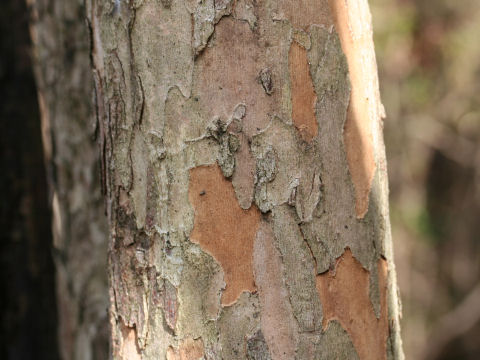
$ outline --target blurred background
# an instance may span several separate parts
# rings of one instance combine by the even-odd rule
[[[402,334],[406,358],[423,360],[480,359],[480,68],[480,0],[370,0],[382,98],[386,109],[385,134],[390,182],[391,215],[397,270],[403,306]],[[5,201],[1,203],[1,256],[0,283],[7,288],[0,297],[0,317],[0,359],[57,359],[55,303],[54,272],[51,257],[52,238],[40,133],[40,121],[35,87],[29,55],[28,13],[22,0],[3,0],[0,6],[1,51],[0,66],[0,183]]]
[[[386,109],[385,132],[390,186],[391,216],[397,271],[403,307],[402,335],[407,359],[480,359],[480,110],[480,0],[453,1],[449,0],[370,0],[382,100]]]
[[[57,306],[55,296],[55,273],[52,255],[52,235],[46,176],[41,135],[40,117],[35,84],[32,70],[30,40],[28,29],[29,18],[24,0],[1,0],[0,5],[0,187],[1,191],[0,216],[0,359],[10,360],[43,359],[58,360],[57,339]]]

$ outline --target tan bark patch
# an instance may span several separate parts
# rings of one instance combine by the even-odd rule
[[[122,343],[120,349],[119,358],[125,360],[134,360],[141,359],[140,351],[137,342],[136,330],[135,327],[131,327],[127,326],[122,323],[121,325],[122,339]]]
[[[283,282],[283,273],[282,264],[278,250],[274,247],[274,234],[270,225],[266,222],[262,222],[259,227],[256,236],[254,251],[254,265],[255,281],[258,287],[259,296],[261,308],[261,327],[271,356],[273,360],[287,360],[295,358],[295,331],[294,326],[295,322],[288,298],[288,292]]]
[[[268,67],[265,46],[261,44],[246,22],[225,17],[216,25],[214,38],[211,47],[207,47],[202,55],[196,62],[198,89],[199,99],[205,99],[209,112],[210,117],[219,116],[223,118],[228,118],[239,103],[245,104],[246,112],[243,122],[243,131],[247,136],[251,136],[257,132],[257,128],[261,129],[268,125],[269,120],[268,113],[274,111],[276,100],[276,88],[280,85],[275,83],[272,96],[266,93],[258,79],[261,71]]]
[[[278,0],[278,10],[277,17],[282,18],[286,18],[296,28],[300,28],[306,30],[311,24],[324,25],[329,26],[331,23],[328,5],[328,0],[298,0],[294,1],[290,0]]]
[[[188,339],[183,340],[178,349],[174,349],[173,347],[169,347],[167,351],[167,360],[195,360],[202,359],[204,355],[204,350],[203,341],[200,339],[195,340],[191,338],[186,338]]]
[[[190,236],[192,242],[197,243],[217,260],[222,267],[225,275],[226,288],[222,295],[221,303],[225,306],[233,304],[243,291],[252,292],[256,290],[253,275],[253,244],[260,218],[260,211],[254,206],[247,210],[242,209],[238,203],[231,183],[225,179],[218,165],[196,167],[190,170],[189,199],[195,210],[194,228]]]
[[[324,316],[323,321],[324,331],[328,326],[329,321],[338,320],[342,326],[349,334],[361,360],[377,360],[386,359],[386,342],[388,335],[387,306],[387,262],[381,258],[378,262],[378,281],[380,292],[381,316],[377,320],[369,295],[369,274],[353,256],[351,250],[347,248],[342,256],[337,259],[335,270],[316,276],[316,286],[322,303]]]
[[[263,69],[269,68],[273,74],[276,70],[269,67],[266,57],[267,50],[264,44],[261,44],[246,22],[236,20],[230,17],[225,17],[216,25],[212,46],[207,47],[196,62],[196,80],[199,97],[205,101],[209,118],[219,116],[224,119],[229,118],[236,106],[240,103],[244,104],[246,109],[246,115],[241,119],[242,131],[246,136],[242,141],[241,147],[235,155],[236,167],[233,177],[233,181],[242,207],[246,207],[247,203],[251,200],[254,189],[253,178],[255,167],[247,145],[245,145],[245,141],[269,124],[269,113],[274,113],[275,105],[281,103],[280,94],[281,83],[272,83],[272,94],[267,94],[259,80],[259,76]]]
[[[373,46],[370,15],[367,2],[347,0],[329,0],[331,6],[342,47],[347,59],[351,89],[351,96],[344,131],[344,140],[349,168],[356,195],[356,212],[357,218],[363,218],[368,210],[369,195],[376,167],[374,155],[374,140],[373,136],[377,130],[375,128],[380,119],[377,71]]]
[[[292,108],[292,118],[295,125],[303,139],[309,142],[317,135],[318,129],[318,124],[315,115],[315,106],[317,99],[314,89],[308,62],[306,49],[293,40],[290,48],[289,55],[289,67],[291,86]]]

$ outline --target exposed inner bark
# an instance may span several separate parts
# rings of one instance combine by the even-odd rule
[[[167,353],[167,360],[196,360],[203,359],[204,353],[204,349],[202,340],[200,339],[195,340],[191,338],[186,338],[188,339],[183,340],[177,349],[170,347]]]
[[[138,348],[137,341],[137,336],[135,328],[130,327],[126,326],[122,323],[121,325],[122,329],[122,337],[123,341],[121,346],[120,355],[123,359],[136,360],[141,359],[140,349]]]
[[[386,260],[378,259],[378,283],[380,294],[381,316],[377,318],[371,303],[369,292],[369,274],[353,256],[348,247],[342,256],[338,258],[334,269],[317,276],[316,286],[322,302],[324,314],[323,323],[324,330],[328,328],[329,321],[338,320],[351,337],[356,350],[361,360],[377,360],[386,359],[386,343],[388,335],[387,304],[387,267]]]
[[[289,57],[289,67],[291,83],[292,103],[292,120],[299,131],[303,139],[309,142],[317,135],[318,130],[318,126],[315,114],[315,106],[317,101],[317,97],[314,90],[312,80],[310,73],[310,68],[307,57],[307,50],[295,41],[293,41],[290,48]]]
[[[347,58],[351,88],[351,95],[344,132],[344,139],[349,169],[355,187],[356,199],[356,214],[358,218],[363,218],[368,210],[369,196],[376,168],[374,151],[375,145],[373,135],[377,133],[381,115],[379,111],[380,103],[378,92],[378,83],[372,38],[371,22],[367,2],[359,1],[329,0],[332,8],[336,28],[340,38],[343,50]]]
[[[253,244],[260,218],[260,213],[254,205],[248,210],[240,209],[231,183],[225,179],[218,165],[195,167],[190,172],[189,198],[195,210],[195,224],[190,237],[193,242],[197,243],[220,263],[225,273],[226,288],[222,295],[222,305],[227,306],[233,304],[243,291],[252,292],[256,290],[253,274]]]
[[[118,329],[118,319],[125,318],[129,326],[135,326],[141,355],[143,359],[182,358],[182,346],[201,341],[203,350],[190,355],[214,359],[357,359],[360,335],[344,319],[332,322],[338,314],[331,308],[332,296],[320,297],[315,277],[333,267],[348,246],[362,271],[351,265],[364,292],[355,314],[347,307],[343,284],[332,283],[346,314],[359,324],[387,309],[378,292],[377,260],[383,256],[389,228],[385,202],[381,196],[372,197],[371,209],[360,222],[355,209],[357,182],[350,176],[344,142],[344,127],[350,95],[347,64],[327,1],[221,0],[159,2],[158,1],[118,2],[120,10],[112,17],[113,6],[96,6],[91,16],[98,17],[99,49],[104,49],[102,64],[94,65],[99,74],[98,98],[103,127],[112,234],[112,324]],[[385,192],[377,181],[374,185],[375,195]],[[323,319],[332,326],[323,328]],[[112,337],[124,336],[118,330]],[[344,270],[339,263],[338,275]]]

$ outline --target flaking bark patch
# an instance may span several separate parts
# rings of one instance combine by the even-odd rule
[[[269,120],[268,114],[275,109],[276,94],[268,95],[257,80],[261,70],[268,67],[265,48],[259,43],[258,39],[249,27],[248,23],[228,17],[223,17],[216,26],[212,45],[205,48],[202,54],[195,63],[195,81],[198,93],[208,100],[207,110],[209,118],[219,117],[226,120],[231,114],[233,109],[241,102],[248,109],[243,120],[243,132],[249,137],[255,134],[258,130],[267,127]]]
[[[271,70],[267,68],[263,69],[262,69],[259,75],[259,80],[265,92],[269,95],[271,95],[273,91],[273,82],[272,77]]]
[[[200,338],[195,340],[191,338],[186,338],[188,339],[183,340],[177,349],[170,347],[167,352],[167,360],[196,360],[203,359],[204,353],[204,347],[203,342]]]
[[[351,338],[348,334],[337,321],[334,320],[329,323],[328,328],[317,345],[316,359],[321,360],[327,360],[331,359],[340,360],[358,360],[359,358],[352,342]]]
[[[195,10],[193,12],[194,25],[193,28],[193,43],[195,55],[197,55],[204,49],[207,44],[209,38],[214,31],[215,9],[213,0],[203,0],[197,2]]]
[[[252,31],[256,29],[257,23],[257,18],[255,12],[256,0],[236,0],[233,13],[233,16],[237,19],[244,21],[248,23]]]
[[[261,331],[259,331],[256,333],[247,340],[247,360],[270,360],[272,359],[270,355],[268,347],[264,337]]]
[[[115,355],[118,355],[120,359],[125,360],[140,360],[141,358],[140,349],[138,348],[137,341],[136,331],[135,327],[131,327],[121,324],[122,342],[120,349],[120,353]]]
[[[259,322],[261,314],[260,312],[257,294],[242,293],[236,302],[231,306],[222,309],[222,313],[217,323],[218,335],[218,342],[220,346],[219,354],[211,358],[213,359],[223,359],[242,360],[247,359],[248,340],[259,331],[260,326]]]
[[[252,200],[254,190],[253,179],[255,164],[248,145],[254,135],[267,127],[273,114],[278,113],[288,115],[284,99],[289,80],[277,75],[284,72],[288,78],[287,67],[283,65],[284,55],[288,54],[287,41],[278,36],[278,31],[286,31],[281,29],[268,29],[272,25],[258,24],[258,28],[270,31],[260,36],[250,28],[248,23],[233,17],[224,17],[219,21],[209,44],[195,62],[194,83],[194,94],[199,94],[200,99],[205,99],[205,118],[210,119],[218,118],[229,119],[234,113],[232,125],[241,126],[240,131],[234,131],[240,141],[240,147],[234,156],[235,162],[230,174],[241,208],[248,208]],[[240,118],[234,119],[239,103],[245,112]],[[223,7],[228,5],[226,1],[216,1],[215,6]],[[259,11],[264,5],[254,1],[255,8]]]
[[[287,205],[275,206],[272,212],[273,225],[275,244],[281,255],[284,268],[283,276],[289,295],[289,299],[292,307],[292,311],[298,325],[299,332],[314,332],[321,329],[322,310],[320,300],[316,295],[315,282],[315,271],[314,260],[298,226],[294,211],[296,211]]]
[[[163,304],[165,320],[168,326],[174,331],[177,319],[178,309],[177,294],[177,290],[168,280],[164,280],[164,289]]]
[[[307,50],[295,41],[293,41],[290,48],[289,57],[289,66],[291,86],[292,106],[292,120],[304,140],[310,143],[317,134],[318,130],[318,125],[315,114],[315,107],[317,99],[313,85],[307,55]]]
[[[240,206],[244,209],[248,209],[251,205],[254,196],[255,160],[251,154],[247,136],[242,133],[238,135],[240,144],[239,150],[236,152],[235,165],[235,169],[232,177],[232,181]]]
[[[348,333],[361,360],[375,360],[386,359],[386,345],[388,334],[387,305],[387,268],[386,261],[382,259],[378,260],[378,284],[380,291],[381,314],[379,320],[375,315],[369,295],[369,280],[370,275],[354,257],[351,251],[347,248],[342,256],[338,258],[334,269],[316,277],[316,284],[323,308],[323,326],[324,330],[328,329],[330,321],[337,320]]]
[[[218,165],[198,166],[190,170],[189,199],[195,210],[194,228],[190,236],[191,241],[200,245],[202,249],[212,255],[221,265],[225,274],[226,288],[221,298],[222,305],[227,306],[232,305],[238,298],[243,291],[252,292],[256,290],[253,275],[253,244],[260,218],[260,211],[254,206],[247,210],[242,209],[238,203],[231,183],[225,179]]]
[[[374,135],[379,132],[378,126],[383,115],[383,108],[379,98],[378,81],[375,57],[373,46],[370,16],[367,3],[363,4],[348,4],[344,1],[338,0],[329,0],[331,6],[342,47],[347,59],[351,89],[351,97],[344,129],[344,140],[349,170],[355,189],[356,202],[355,206],[357,218],[363,218],[368,210],[369,197],[376,168],[375,155],[375,140]]]

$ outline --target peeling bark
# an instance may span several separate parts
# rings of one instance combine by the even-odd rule
[[[343,134],[348,131],[353,99],[364,87],[378,87],[364,81],[377,78],[374,66],[363,77],[353,78],[359,54],[346,50],[343,18],[336,12],[340,4],[323,1],[173,1],[167,5],[159,1],[121,2],[119,11],[108,1],[90,0],[88,11],[94,34],[94,71],[96,75],[97,105],[105,162],[105,184],[111,235],[110,245],[111,317],[114,358],[122,359],[122,323],[134,329],[141,359],[178,358],[203,354],[206,359],[366,359],[364,344],[369,343],[377,357],[402,359],[398,320],[398,302],[389,228],[386,175],[379,116],[367,118],[371,135],[354,142]],[[359,177],[352,164],[352,151],[367,156],[364,147],[372,150],[374,166]],[[354,285],[362,297],[348,305],[348,290]],[[203,351],[182,352],[182,344],[197,344],[201,341]],[[371,37],[365,36],[362,43],[369,52],[372,48]],[[325,282],[328,291],[322,285],[336,267],[338,277]],[[364,1],[356,0],[340,6],[367,5]],[[341,314],[330,305],[338,301],[343,303]],[[367,329],[362,332],[352,325],[364,322]],[[371,21],[363,11],[359,23]],[[368,100],[380,108],[378,96]],[[367,340],[367,336],[377,336],[378,341]],[[343,271],[348,260],[351,272]]]
[[[317,275],[316,284],[322,303],[324,312],[323,325],[324,330],[328,328],[330,320],[337,320],[350,336],[360,359],[386,359],[386,343],[388,335],[387,305],[386,301],[387,287],[386,279],[387,273],[386,260],[378,259],[378,286],[380,290],[380,317],[377,319],[369,297],[369,274],[352,255],[348,248],[342,256],[338,258],[334,268],[325,274]]]
[[[170,347],[167,353],[167,360],[196,360],[203,359],[204,353],[203,344],[201,340],[202,339],[194,340],[190,338],[188,338],[182,342],[177,350]]]
[[[292,103],[292,119],[302,138],[309,143],[317,134],[318,130],[318,126],[314,111],[317,98],[314,90],[307,57],[307,50],[296,42],[293,41],[289,53],[289,66],[291,83]]]
[[[141,359],[140,352],[137,344],[136,333],[135,328],[127,327],[129,326],[124,326],[122,330],[122,337],[123,341],[120,352],[120,356],[126,359],[130,359],[135,360]]]
[[[381,118],[385,116],[383,106],[380,101],[375,56],[372,39],[371,19],[367,1],[342,1],[330,0],[333,14],[343,49],[346,55],[349,69],[349,76],[352,88],[345,129],[344,138],[349,169],[355,187],[356,201],[356,214],[358,218],[363,218],[368,210],[369,196],[376,168],[375,156],[378,151],[378,135]]]
[[[222,295],[222,305],[227,306],[233,304],[243,291],[254,292],[256,288],[253,276],[253,268],[252,264],[254,240],[260,217],[260,213],[255,206],[248,210],[241,209],[236,200],[232,185],[224,178],[218,166],[196,167],[190,171],[189,199],[194,208],[195,214],[195,224],[190,236],[191,241],[199,244],[202,249],[212,255],[221,266],[225,275],[226,288]]]

